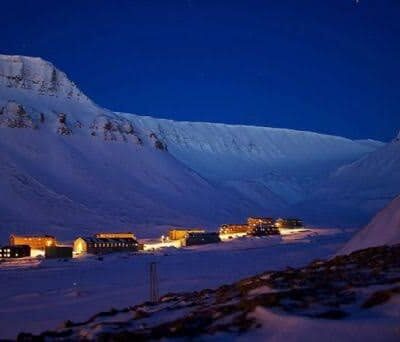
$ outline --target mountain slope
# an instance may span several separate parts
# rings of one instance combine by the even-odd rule
[[[318,211],[313,218],[318,221],[324,218],[331,222],[342,220],[354,225],[365,225],[375,214],[400,193],[400,141],[396,140],[368,154],[356,161],[340,168],[330,175],[308,199],[300,205],[299,212],[305,211],[307,212],[318,202]]]
[[[101,229],[130,229],[143,232],[146,228],[169,224],[184,225],[204,224],[208,225],[244,215],[244,211],[249,209],[250,203],[244,203],[235,195],[216,188],[173,157],[167,150],[167,146],[152,131],[135,128],[130,121],[96,105],[88,99],[60,72],[56,70],[56,83],[50,78],[55,69],[51,64],[35,58],[2,56],[0,60],[0,152],[2,163],[0,170],[0,185],[2,195],[0,201],[1,223],[1,237],[5,238],[11,231],[56,233],[62,238],[73,238],[77,232],[88,233]],[[271,208],[279,207],[279,199],[272,201]],[[159,233],[153,230],[150,235]]]
[[[155,228],[167,225],[204,225],[209,228],[226,221],[240,221],[249,215],[290,215],[290,204],[302,201],[310,196],[327,175],[346,163],[352,162],[375,150],[378,144],[361,142],[338,137],[293,130],[205,123],[178,122],[129,114],[116,113],[100,107],[83,94],[67,76],[50,63],[38,58],[0,55],[0,154],[3,162],[0,171],[0,193],[8,194],[0,199],[1,229],[3,236],[11,230],[28,232],[27,230],[59,233],[61,237],[72,238],[76,231],[85,232],[101,229],[129,229],[143,231],[149,228],[156,234]]]
[[[378,142],[353,141],[345,138],[320,134],[311,132],[272,128],[193,122],[178,122],[170,120],[127,114],[121,114],[134,122],[135,126],[154,131],[167,143],[170,153],[183,163],[214,183],[225,187],[233,191],[238,191],[248,200],[254,199],[271,192],[283,200],[288,206],[304,201],[319,185],[331,173],[339,167],[354,161],[382,145]]]
[[[269,172],[289,176],[318,175],[329,171],[356,159],[376,149],[376,144],[369,144],[340,137],[309,132],[274,128],[194,122],[180,122],[130,114],[121,114],[133,121],[137,127],[149,129],[157,133],[167,144],[171,153],[180,160],[207,178],[215,181],[259,178]]]
[[[400,195],[392,201],[392,202],[376,215],[370,223],[353,237],[341,250],[339,254],[347,254],[360,249],[383,245],[392,245],[400,243]]]

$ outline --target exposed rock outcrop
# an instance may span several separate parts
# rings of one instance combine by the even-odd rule
[[[9,88],[16,88],[33,91],[40,95],[54,96],[71,100],[75,100],[79,102],[90,102],[90,101],[65,74],[56,68],[50,63],[39,58],[20,56],[14,56],[0,55],[0,84],[4,85]]]
[[[72,133],[72,131],[70,127],[68,126],[67,121],[67,115],[63,113],[59,113],[58,116],[58,122],[57,133],[61,135],[71,135]]]
[[[3,126],[13,128],[34,128],[36,127],[31,116],[29,115],[24,106],[13,101],[9,101],[5,106],[0,107],[0,126]]]
[[[159,139],[157,135],[153,132],[149,134],[149,137],[153,143],[155,148],[163,151],[167,151],[167,145]]]

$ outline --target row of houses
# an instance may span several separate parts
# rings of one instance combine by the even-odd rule
[[[18,258],[30,256],[33,250],[43,251],[46,258],[72,258],[73,254],[103,254],[115,252],[128,251],[134,252],[142,250],[148,250],[171,246],[176,247],[182,247],[214,243],[218,243],[224,240],[242,236],[257,236],[280,235],[280,229],[290,229],[303,227],[302,222],[298,219],[276,219],[269,217],[249,217],[246,224],[224,224],[220,226],[218,232],[209,232],[200,228],[191,228],[185,229],[179,228],[169,230],[168,235],[158,240],[145,241],[140,244],[133,232],[107,232],[94,234],[93,236],[79,237],[74,240],[73,246],[68,246],[60,245],[54,236],[47,235],[35,236],[29,236],[11,235],[9,245],[0,248],[0,259],[13,258]]]
[[[219,234],[224,237],[233,238],[239,236],[247,236],[245,235],[254,236],[280,235],[280,229],[292,229],[303,228],[303,224],[300,219],[292,218],[280,218],[276,219],[271,217],[250,217],[247,219],[247,223],[239,224],[225,224],[220,227]]]
[[[46,258],[72,258],[73,254],[73,250],[72,247],[68,246],[59,245],[55,237],[50,235],[37,235],[39,236],[29,235],[25,236],[19,235],[11,235],[9,241],[9,245],[0,248],[0,259],[16,258],[20,258],[27,257],[31,256],[33,251],[43,251]]]

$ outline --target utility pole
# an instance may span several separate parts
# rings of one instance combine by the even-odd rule
[[[157,267],[157,263],[152,261],[149,265],[149,270],[150,290],[150,301],[153,303],[157,303],[159,300],[159,291],[158,282]]]

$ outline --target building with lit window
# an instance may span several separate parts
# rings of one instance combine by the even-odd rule
[[[247,220],[248,225],[252,227],[263,225],[265,226],[269,226],[274,225],[275,221],[274,218],[270,217],[249,217]]]
[[[249,236],[261,236],[276,235],[280,235],[280,232],[278,228],[273,225],[264,225],[260,224],[260,225],[253,226],[248,233]]]
[[[10,245],[14,246],[19,245],[26,245],[30,246],[31,249],[36,249],[43,250],[47,247],[54,246],[58,245],[57,244],[56,238],[54,236],[46,235],[11,235],[9,241],[10,241]]]
[[[87,253],[94,254],[103,254],[115,252],[128,251],[137,251],[139,246],[137,240],[133,238],[99,238],[95,237],[80,237],[75,240],[74,243],[73,249],[76,254],[83,254]]]
[[[249,230],[248,235],[255,236],[278,235],[280,234],[279,228],[275,225],[275,221],[274,218],[270,217],[249,217],[247,221],[250,229]]]
[[[104,232],[102,233],[96,233],[94,236],[97,238],[112,238],[110,239],[117,238],[129,238],[136,239],[135,235],[131,232]]]
[[[0,248],[0,259],[17,258],[29,257],[30,255],[31,249],[29,245],[14,245],[12,246],[5,246]]]
[[[206,244],[217,243],[221,242],[221,240],[219,236],[219,233],[215,232],[190,232],[188,233],[187,233],[183,241],[183,245],[186,246],[201,245]]]
[[[191,228],[187,229],[175,229],[169,230],[168,235],[169,240],[181,240],[185,238],[188,233],[204,233],[205,231],[204,229],[194,228]]]
[[[294,218],[280,218],[275,221],[275,225],[277,228],[292,229],[297,229],[302,228],[304,227],[303,223],[300,219]]]
[[[246,224],[224,224],[220,226],[219,231],[220,234],[228,234],[247,233],[249,230],[249,226]]]
[[[224,224],[219,227],[219,234],[221,239],[224,240],[228,240],[232,239],[246,236],[250,228],[247,224]]]

